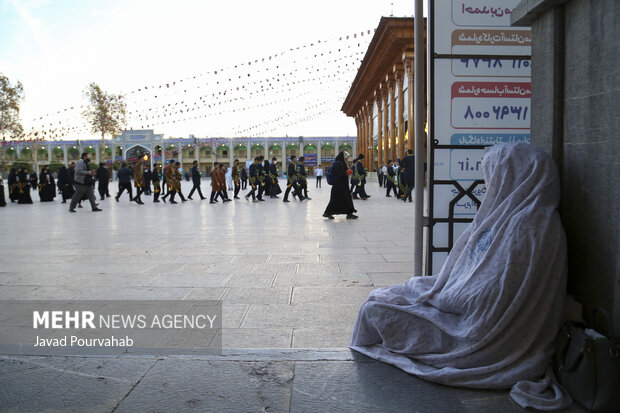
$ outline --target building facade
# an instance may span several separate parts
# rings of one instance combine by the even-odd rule
[[[357,139],[353,137],[295,137],[241,138],[198,138],[191,135],[187,138],[165,138],[160,134],[155,134],[153,130],[130,130],[107,141],[102,155],[101,149],[102,143],[100,139],[75,141],[41,141],[31,142],[9,141],[2,148],[2,159],[5,171],[16,163],[33,165],[39,170],[46,165],[65,165],[78,160],[82,152],[91,152],[91,159],[95,162],[118,163],[124,160],[131,161],[140,156],[148,155],[152,163],[164,163],[170,160],[180,161],[184,170],[189,170],[194,160],[198,161],[202,171],[209,171],[215,162],[222,163],[227,166],[232,165],[234,158],[244,162],[261,155],[270,160],[275,156],[278,161],[278,167],[282,170],[282,161],[292,155],[303,156],[307,167],[311,173],[319,163],[325,168],[330,165],[338,151],[346,150],[354,154],[357,150]]]
[[[408,149],[414,149],[413,136],[409,136],[409,125],[413,125],[413,109],[414,71],[414,18],[382,17],[341,110],[348,116],[354,118],[357,126],[357,144],[360,153],[364,154],[368,169],[373,170],[391,160],[402,158]]]

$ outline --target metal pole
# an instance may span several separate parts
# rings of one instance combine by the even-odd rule
[[[415,17],[414,20],[414,61],[415,65],[414,74],[414,110],[415,117],[414,121],[415,141],[415,184],[414,207],[414,261],[413,276],[422,275],[423,251],[423,215],[424,193],[424,78],[424,62],[425,58],[424,39],[424,31],[423,0],[414,0]]]

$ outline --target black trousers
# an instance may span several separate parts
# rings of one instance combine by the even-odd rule
[[[411,196],[412,191],[414,188],[414,181],[408,181],[407,184],[407,190],[403,197],[404,200],[409,199],[411,202],[412,198],[412,194]]]
[[[131,184],[130,182],[126,183],[119,183],[119,191],[117,195],[116,194],[116,198],[120,198],[120,197],[124,190],[127,190],[128,194],[129,192],[130,200],[134,199],[133,198],[133,193],[132,189]]]
[[[136,186],[136,195],[134,199],[140,202],[142,202],[141,199],[141,194],[143,194],[145,192],[143,187],[139,186]]]
[[[241,188],[239,184],[235,184],[234,189],[234,197],[237,198],[238,196],[238,194]]]
[[[316,187],[320,188],[321,187],[322,177],[323,176],[317,176],[316,179]]]
[[[391,191],[393,190],[394,196],[398,196],[397,188],[396,185],[388,180],[387,185],[386,197],[387,196],[389,196]]]
[[[250,197],[251,196],[254,201],[256,198],[256,186],[252,185],[251,186],[251,190],[246,194],[246,198]]]
[[[156,183],[158,184],[154,184],[153,193],[153,202],[158,202],[161,191],[160,189],[159,182]]]
[[[248,180],[246,179],[242,179],[241,182],[241,188],[242,190],[247,188],[247,186]]]
[[[291,187],[293,190],[293,194],[298,197],[300,201],[304,199],[301,193],[301,189],[297,183],[298,182],[294,182],[289,184],[288,184],[285,192],[284,199],[285,201],[288,200],[288,197],[291,191]]]
[[[101,200],[103,200],[106,195],[109,196],[108,191],[108,181],[99,181],[98,188],[98,192],[100,196]]]
[[[201,199],[203,199],[205,198],[202,193],[200,184],[194,184],[193,187],[188,196],[188,198],[191,198],[195,190],[196,192],[196,189]]]
[[[361,181],[363,182],[361,184],[356,186],[354,191],[353,194],[354,197],[358,195],[360,196],[358,197],[364,198],[368,197],[366,192],[365,189],[365,182]]]

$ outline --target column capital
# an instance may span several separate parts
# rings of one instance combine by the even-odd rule
[[[414,75],[414,68],[415,64],[414,57],[414,51],[412,50],[407,50],[403,52],[402,57],[403,65],[409,79],[412,80]]]
[[[405,70],[403,64],[399,63],[398,63],[393,66],[393,73],[395,80],[395,81],[399,88],[402,88],[402,85],[404,80],[404,76]]]
[[[379,88],[377,88],[373,93],[375,101],[375,102],[377,105],[379,111],[381,110],[382,104],[382,100],[381,89]]]
[[[385,77],[385,81],[386,89],[391,93],[393,93],[395,81],[394,74],[392,73],[388,73]]]
[[[387,82],[382,82],[380,85],[380,89],[379,89],[381,96],[382,99],[387,102],[387,101],[389,97],[389,90]]]

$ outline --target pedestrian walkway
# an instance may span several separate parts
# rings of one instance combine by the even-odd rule
[[[223,307],[222,345],[232,348],[323,348],[346,347],[360,305],[373,288],[402,282],[412,276],[412,204],[385,197],[378,185],[369,185],[372,199],[355,202],[360,220],[346,220],[343,215],[332,221],[321,216],[328,202],[330,187],[325,182],[322,189],[314,189],[314,179],[309,181],[310,201],[283,203],[281,198],[254,204],[243,199],[213,205],[197,199],[175,205],[149,202],[151,198],[144,196],[144,206],[129,202],[126,194],[118,204],[111,197],[99,203],[104,212],[92,213],[87,204],[75,214],[68,213],[66,204],[36,202],[32,205],[10,205],[0,211],[0,227],[6,235],[0,241],[0,299],[65,299],[98,300],[112,299],[221,300]],[[184,192],[188,193],[192,183],[183,181]],[[205,180],[202,187],[209,188],[209,181]],[[110,193],[117,188],[113,182]]]
[[[484,412],[503,413],[526,412],[510,400],[506,391],[485,391],[447,387],[422,380],[389,366],[345,349],[285,350],[226,350],[223,356],[197,357],[126,357],[114,358],[42,357],[0,357],[0,411],[45,411],[118,412],[324,412],[420,412],[445,413],[466,412],[477,413]],[[564,412],[584,412],[576,407],[571,407]]]
[[[153,203],[145,196],[143,206],[128,202],[126,195],[118,204],[111,198],[100,203],[104,211],[94,214],[86,207],[71,215],[64,204],[10,205],[0,211],[0,227],[5,235],[0,240],[0,299],[119,300],[222,300],[222,354],[209,356],[154,356],[130,354],[112,357],[47,357],[0,355],[0,411],[178,412],[182,411],[365,412],[524,412],[511,402],[506,391],[479,391],[446,387],[430,383],[346,349],[358,309],[372,289],[405,281],[412,276],[412,204],[385,197],[384,189],[371,182],[368,201],[354,201],[360,219],[347,221],[343,216],[331,221],[321,217],[329,197],[330,185],[316,190],[310,180],[310,201],[283,203],[280,199],[257,203],[241,200],[213,205],[196,200],[174,205]],[[192,186],[182,182],[185,194]]]

